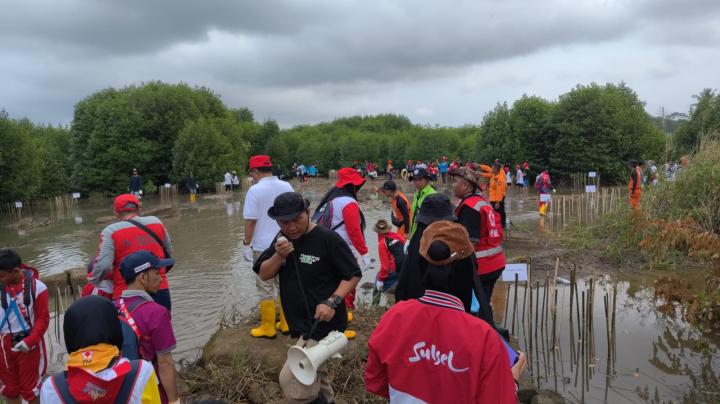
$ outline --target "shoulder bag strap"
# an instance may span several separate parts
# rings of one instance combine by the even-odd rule
[[[67,381],[67,374],[64,370],[63,372],[59,372],[52,376],[52,383],[58,395],[64,404],[75,404],[77,403],[70,393],[69,388]]]
[[[125,375],[119,392],[115,399],[115,403],[120,403],[125,404],[129,402],[139,374],[139,369],[141,364],[141,360],[130,360],[131,370]]]
[[[163,258],[171,258],[171,256],[166,249],[162,240],[152,231],[148,227],[141,223],[135,220],[131,219],[126,219],[126,221],[134,225],[140,229],[144,231],[156,241],[163,250],[165,257]],[[166,268],[166,272],[169,272],[173,267],[172,265]]]

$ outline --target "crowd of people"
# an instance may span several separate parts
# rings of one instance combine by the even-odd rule
[[[435,163],[409,162],[403,174],[415,187],[411,200],[390,176],[375,191],[386,197],[390,205],[389,218],[376,221],[371,227],[377,238],[379,269],[374,281],[373,304],[393,292],[395,300],[369,338],[365,382],[368,391],[396,402],[516,402],[517,383],[525,365],[525,356],[509,346],[509,332],[494,323],[491,304],[494,287],[506,266],[503,244],[506,221],[504,205],[511,176],[508,165],[441,160],[437,165],[440,181],[449,185],[457,205],[433,187]],[[160,218],[141,215],[142,204],[136,192],[116,196],[113,206],[117,220],[102,230],[97,254],[88,265],[88,283],[79,299],[68,308],[63,319],[67,356],[65,370],[43,379],[47,357],[43,339],[49,323],[48,288],[13,249],[0,248],[0,284],[2,295],[0,334],[4,359],[0,367],[1,394],[10,402],[79,402],[178,403],[177,373],[172,353],[176,343],[171,315],[172,301],[167,274],[174,266],[171,237]],[[315,207],[288,183],[278,178],[269,155],[254,155],[249,161],[249,174],[254,181],[245,198],[243,212],[245,227],[242,255],[255,271],[260,322],[249,334],[257,338],[275,338],[278,333],[289,334],[302,347],[313,347],[335,330],[350,340],[357,336],[352,327],[358,283],[371,261],[365,231],[367,224],[357,196],[377,166],[347,167],[337,170],[337,180]],[[333,403],[334,396],[326,365],[319,366],[314,384],[299,382],[286,362],[278,379],[287,402]],[[639,162],[632,160],[628,188],[631,207],[638,207],[643,182],[647,182]],[[540,214],[545,214],[550,199],[541,197],[555,191],[546,169],[535,178]],[[515,184],[526,188],[528,164],[516,165]],[[143,184],[136,169],[130,187]]]

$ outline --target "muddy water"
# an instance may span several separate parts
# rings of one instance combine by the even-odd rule
[[[531,351],[528,319],[530,311],[522,283],[519,287],[515,327],[518,346],[530,354],[528,377],[543,388],[557,390],[572,402],[720,402],[718,341],[696,331],[677,316],[670,317],[657,311],[652,292],[644,280],[603,280],[597,282],[593,310],[594,339],[592,359],[585,367],[578,365],[577,314],[573,318],[574,335],[570,335],[569,304],[569,286],[559,284],[555,343],[551,343],[552,317],[531,336],[535,342]],[[213,333],[223,313],[251,310],[257,302],[251,265],[242,260],[243,219],[242,214],[243,192],[238,192],[228,197],[202,194],[192,206],[185,195],[163,201],[149,198],[144,201],[146,209],[169,205],[176,208],[162,218],[172,236],[177,264],[169,276],[173,300],[173,322],[178,341],[176,358],[192,360]],[[58,218],[42,208],[33,208],[33,216],[54,218],[49,226],[17,231],[6,228],[9,218],[1,219],[0,245],[17,248],[25,260],[47,275],[84,266],[97,250],[98,236],[105,224],[96,224],[96,219],[112,214],[111,199],[80,200],[75,208]],[[508,201],[511,240],[518,228],[541,236],[547,230],[537,216],[535,195],[513,189]],[[370,228],[376,219],[389,217],[389,205],[366,189],[359,197],[368,223],[366,234],[372,257],[377,257],[376,237]],[[614,360],[608,367],[606,330],[603,301],[605,293],[611,293],[617,287],[616,341],[612,346]],[[56,369],[63,363],[65,354],[62,339],[54,328],[63,318],[59,315],[46,336],[49,348],[51,369]],[[330,185],[326,180],[310,184],[292,184],[315,204]],[[67,306],[73,299],[69,294],[51,301],[51,311]],[[543,295],[545,271],[534,271],[533,276],[541,282],[539,290],[533,290],[534,296]],[[507,328],[512,329],[514,288],[510,289]],[[375,265],[362,276],[361,284],[373,281],[377,270]],[[510,256],[528,254],[521,248],[508,245]],[[504,323],[504,307],[495,307],[500,323]],[[498,284],[498,294],[506,293],[506,284]],[[587,287],[582,280],[578,285],[580,293]],[[533,308],[532,328],[536,327],[535,314],[537,309]],[[359,295],[366,300],[370,293],[366,290]],[[409,195],[412,191],[407,183],[402,183]],[[583,367],[586,372],[583,385]]]

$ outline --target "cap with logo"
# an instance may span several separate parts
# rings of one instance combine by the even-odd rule
[[[128,283],[132,282],[138,275],[153,268],[162,268],[174,265],[175,261],[173,258],[161,259],[157,257],[149,251],[141,250],[133,253],[124,258],[120,265],[120,268],[123,279]]]
[[[427,169],[426,169],[422,167],[418,168],[415,168],[410,175],[410,179],[415,180],[413,179],[420,178],[430,178],[430,176]]]

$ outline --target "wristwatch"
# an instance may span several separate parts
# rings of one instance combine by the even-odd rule
[[[329,298],[321,302],[321,304],[325,304],[333,309],[337,309],[343,302],[343,298],[340,297],[336,295],[334,295]]]

